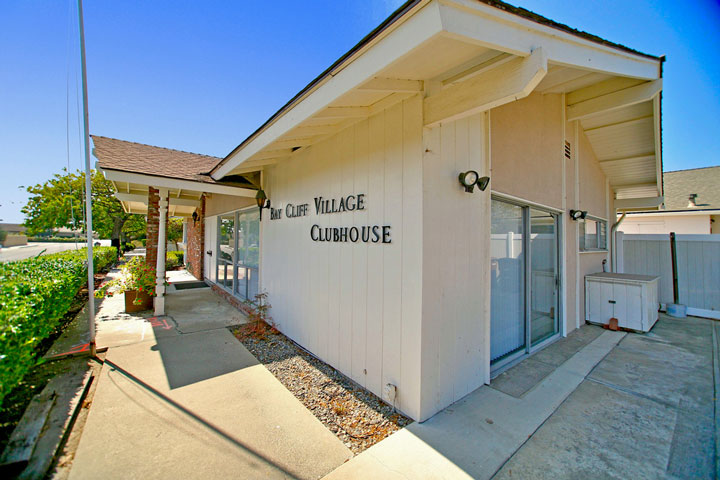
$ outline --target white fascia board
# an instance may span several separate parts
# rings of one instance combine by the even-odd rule
[[[697,211],[689,210],[660,210],[649,212],[627,212],[628,216],[639,217],[651,217],[656,218],[659,216],[707,216],[720,214],[720,209],[710,209],[708,210],[701,210]]]
[[[132,194],[117,192],[114,197],[118,198],[121,202],[138,202],[147,204],[148,199],[146,195],[136,194]],[[188,199],[184,198],[170,197],[169,200],[169,204],[174,206],[178,206],[199,207],[201,203],[199,200]]]
[[[442,31],[438,4],[434,2],[421,7],[419,11],[411,16],[382,38],[365,47],[339,71],[327,77],[324,82],[317,86],[280,116],[226,161],[211,177],[217,180],[223,177],[306,119],[317,113],[348,92],[375,77],[386,67]]]
[[[107,169],[102,171],[107,179],[113,181],[119,181],[151,186],[155,188],[168,188],[228,195],[254,198],[258,191],[244,188],[221,185],[210,184],[199,182],[140,174]]]
[[[470,0],[439,0],[442,19],[443,29],[455,38],[481,45],[485,47],[521,56],[528,56],[537,46],[542,46],[549,61],[559,65],[616,75],[651,80],[660,78],[660,61],[589,40],[490,6],[483,3]]]

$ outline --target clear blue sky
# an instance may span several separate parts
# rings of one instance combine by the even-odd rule
[[[91,133],[217,156],[226,155],[290,98],[391,13],[402,0],[329,0],[289,1],[85,0],[85,12]],[[43,182],[66,165],[66,93],[70,68],[70,168],[81,168],[75,71],[79,68],[76,37],[68,44],[68,28],[74,36],[76,25],[68,23],[69,0],[3,0],[0,6],[0,184],[0,219],[5,222],[21,222],[26,193],[17,187]],[[720,77],[717,54],[720,49],[720,3],[716,0],[690,0],[683,2],[664,0],[613,0],[601,1],[515,0],[515,4],[571,26],[651,54],[668,56],[665,65],[663,129],[665,171],[720,164],[720,88],[712,82]]]

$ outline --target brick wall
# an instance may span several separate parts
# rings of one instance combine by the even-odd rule
[[[243,313],[247,315],[251,315],[253,313],[252,308],[241,300],[219,286],[211,283],[211,289],[220,296],[237,309]]]
[[[204,276],[204,233],[205,225],[204,221],[205,217],[205,195],[201,199],[201,205],[196,209],[197,217],[195,222],[191,217],[187,222],[187,238],[186,265],[189,272],[197,278],[202,280]]]
[[[149,186],[148,195],[147,235],[146,238],[146,261],[148,265],[152,265],[156,269],[157,261],[157,253],[159,226],[159,190]],[[166,214],[166,222],[165,229],[167,233],[167,223],[168,217]]]
[[[159,191],[153,187],[149,187],[148,194],[148,207],[147,224],[146,247],[146,261],[148,265],[152,265],[155,269],[157,259],[158,229],[159,229]]]

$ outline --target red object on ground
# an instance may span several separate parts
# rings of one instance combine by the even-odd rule
[[[613,317],[609,321],[608,327],[610,330],[617,331],[618,329],[618,319]]]

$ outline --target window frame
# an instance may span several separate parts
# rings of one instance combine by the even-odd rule
[[[608,220],[595,216],[587,215],[585,219],[580,223],[578,231],[578,251],[582,253],[585,252],[608,252]],[[592,221],[603,228],[596,227],[596,232],[593,234],[596,238],[596,247],[586,248],[586,239],[588,235],[586,232],[586,226],[588,221]],[[604,241],[602,246],[600,246],[601,237]]]

